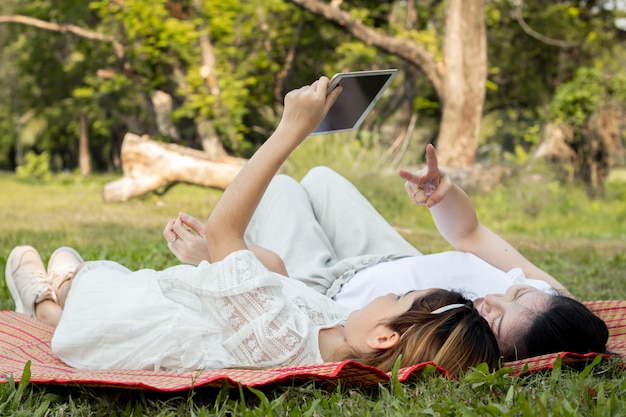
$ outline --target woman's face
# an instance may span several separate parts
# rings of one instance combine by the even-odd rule
[[[353,311],[347,318],[345,325],[345,338],[351,345],[358,348],[363,351],[371,350],[368,342],[377,337],[381,334],[385,334],[386,323],[393,318],[398,316],[408,311],[411,307],[416,299],[428,294],[431,290],[422,290],[412,291],[401,296],[391,293],[384,296],[377,297],[361,309]]]
[[[526,328],[531,325],[534,316],[542,312],[547,306],[550,295],[531,286],[525,285],[513,285],[503,294],[490,294],[481,299],[477,299],[474,303],[479,312],[488,322],[497,340],[501,351],[507,351],[510,346],[517,340],[520,334],[520,330]]]

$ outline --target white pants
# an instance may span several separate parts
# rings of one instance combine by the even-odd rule
[[[301,280],[311,287],[330,297],[338,293],[342,285],[346,282],[359,270],[378,263],[406,256],[413,256],[422,254],[396,232],[354,186],[346,179],[327,167],[317,167],[309,171],[300,183],[285,175],[277,175],[272,181],[257,209],[246,232],[246,240],[274,251],[283,259],[290,277]]]

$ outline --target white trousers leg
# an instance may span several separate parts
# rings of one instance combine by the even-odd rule
[[[421,254],[397,233],[351,183],[327,167],[318,167],[311,170],[300,183],[285,175],[278,175],[273,179],[255,213],[246,232],[246,240],[274,251],[284,260],[289,276],[300,280],[317,290],[333,297],[340,289],[358,270],[382,261]]]
[[[309,171],[306,176],[302,179],[301,184],[308,194],[310,203],[317,219],[334,249],[338,259],[364,255],[387,255],[391,254],[406,256],[422,254],[410,244],[385,220],[351,182],[327,167],[316,167]]]
[[[317,221],[307,194],[300,184],[291,177],[284,175],[277,175],[273,179],[256,210],[246,231],[245,239],[250,242],[274,251],[283,259],[290,275],[296,274],[305,275],[311,271],[331,265],[337,261],[332,245],[321,226]]]

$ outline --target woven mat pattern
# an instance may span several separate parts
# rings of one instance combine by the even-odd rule
[[[11,378],[17,382],[21,378],[26,362],[30,361],[31,383],[118,387],[170,392],[184,391],[194,387],[221,387],[226,384],[234,388],[238,385],[255,387],[273,384],[297,384],[311,382],[332,386],[341,381],[342,385],[366,386],[389,382],[389,375],[376,368],[349,361],[302,366],[265,369],[228,369],[180,372],[115,370],[91,371],[70,368],[51,353],[50,345],[53,329],[35,320],[12,311],[0,311],[0,382],[6,382]],[[610,331],[609,350],[626,358],[626,301],[592,301],[585,304],[606,321]],[[558,354],[545,355],[505,364],[514,368],[517,374],[527,366],[529,371],[537,371],[552,368],[558,355],[564,364],[583,363],[594,358],[595,354],[580,355],[562,352]],[[427,368],[434,369],[436,374],[449,375],[446,370],[428,362],[401,369],[398,378],[403,382]]]

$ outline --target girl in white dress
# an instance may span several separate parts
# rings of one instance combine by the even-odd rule
[[[28,245],[15,248],[7,259],[6,280],[18,310],[55,326],[52,351],[71,366],[86,369],[150,369],[183,370],[231,367],[267,367],[308,364],[352,359],[389,371],[399,356],[403,367],[431,360],[454,374],[483,362],[495,367],[499,357],[497,343],[486,321],[462,294],[445,290],[412,291],[400,296],[392,293],[378,297],[361,309],[352,312],[299,281],[288,278],[281,261],[273,253],[257,248],[253,252],[244,239],[246,228],[269,183],[287,157],[318,125],[341,91],[337,89],[327,95],[328,78],[322,76],[317,82],[286,94],[284,115],[276,130],[245,165],[217,203],[204,228],[208,252],[207,258],[196,266],[180,265],[161,271],[145,269],[133,272],[112,261],[95,261],[76,268],[83,260],[70,248],[61,248],[54,253],[46,270],[37,251]],[[173,235],[168,241],[175,246],[181,236]]]

